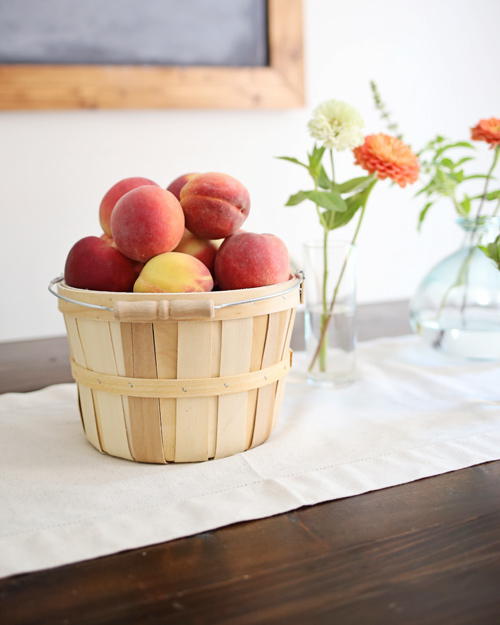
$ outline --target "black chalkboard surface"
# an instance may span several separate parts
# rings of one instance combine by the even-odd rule
[[[266,0],[0,0],[0,64],[119,65],[149,65],[262,67],[269,64]]]

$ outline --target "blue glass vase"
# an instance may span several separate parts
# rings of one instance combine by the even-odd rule
[[[465,232],[464,243],[460,249],[440,262],[430,270],[417,289],[410,303],[410,321],[413,331],[419,334],[425,343],[434,349],[454,356],[473,360],[500,361],[500,271],[495,265],[477,246],[490,244],[498,235],[500,228],[500,217],[482,217],[477,219],[458,218],[457,223]]]

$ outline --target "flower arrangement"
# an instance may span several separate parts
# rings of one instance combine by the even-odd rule
[[[427,202],[420,213],[419,222],[420,227],[429,210],[438,199],[445,198],[450,200],[459,216],[479,219],[486,204],[490,202],[496,203],[491,216],[495,216],[500,208],[500,189],[492,191],[487,190],[500,155],[500,119],[492,118],[488,120],[480,120],[476,126],[471,129],[471,141],[483,141],[489,144],[494,151],[491,166],[486,174],[478,173],[466,174],[463,165],[474,160],[472,153],[476,148],[468,141],[451,141],[439,135],[429,142],[419,153],[425,185],[416,195],[426,195]],[[481,194],[471,195],[463,191],[468,182],[477,179],[484,179],[484,187]],[[459,159],[451,159],[450,150],[462,149]],[[473,207],[477,206],[474,216]]]
[[[421,179],[424,185],[416,195],[426,195],[427,202],[419,214],[418,226],[419,230],[430,208],[439,200],[443,198],[450,199],[459,217],[479,218],[487,202],[497,202],[491,216],[496,216],[500,208],[500,190],[489,191],[488,188],[500,154],[500,118],[481,119],[477,125],[470,129],[471,141],[485,141],[494,151],[491,167],[486,174],[476,173],[467,174],[462,166],[474,160],[472,153],[477,148],[468,141],[454,141],[438,135],[424,146],[417,154],[421,167]],[[396,133],[399,129],[397,123],[393,121],[381,97],[375,82],[370,82],[375,106],[390,130]],[[462,191],[470,180],[484,179],[484,187],[482,193],[474,196]],[[451,149],[454,154],[457,149],[465,150],[454,161],[449,154]],[[471,214],[475,201],[478,206],[474,217]],[[397,137],[402,140],[402,135],[399,131]]]
[[[412,327],[430,347],[463,357],[478,359],[497,359],[494,343],[486,339],[487,333],[500,332],[499,316],[500,304],[500,276],[487,265],[483,251],[500,270],[500,235],[491,243],[500,222],[500,189],[490,189],[500,154],[500,118],[481,119],[470,131],[469,140],[451,140],[438,134],[417,153],[421,166],[421,188],[416,195],[425,197],[425,205],[421,208],[418,220],[419,231],[429,211],[438,201],[444,200],[451,203],[458,217],[457,224],[467,233],[461,248],[437,264],[425,275],[410,301],[410,318]],[[485,173],[472,169],[481,143],[489,146],[492,151],[491,162]],[[375,105],[388,127],[398,130],[380,96],[376,84],[371,82]]]
[[[323,272],[322,314],[318,344],[309,366],[310,373],[319,357],[320,371],[326,371],[326,335],[348,259],[345,260],[332,295],[326,292],[328,264],[328,239],[331,232],[348,224],[355,216],[359,214],[351,246],[356,242],[365,213],[369,197],[377,181],[389,178],[401,187],[414,183],[419,175],[418,158],[406,144],[396,137],[381,133],[363,136],[364,122],[359,112],[352,105],[333,99],[322,103],[315,109],[307,126],[311,136],[315,141],[312,151],[307,154],[307,163],[292,157],[282,156],[277,158],[291,162],[306,169],[311,177],[314,189],[300,191],[290,196],[286,205],[293,206],[309,200],[314,206],[323,232]],[[369,174],[343,182],[338,182],[335,175],[334,152],[340,152],[352,149],[355,163]],[[329,156],[329,165],[322,164],[326,152]]]

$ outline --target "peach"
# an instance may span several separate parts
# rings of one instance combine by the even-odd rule
[[[236,232],[247,218],[250,208],[250,198],[247,190],[242,183],[227,174],[214,172],[196,175],[182,187],[180,195],[180,202],[185,215],[186,228],[198,237],[206,239],[217,239],[224,238]]]
[[[218,250],[222,244],[225,240],[225,238],[223,238],[219,239],[211,240],[211,241],[215,246]],[[244,232],[246,232],[247,231],[243,229],[239,229],[233,234]],[[231,236],[233,235],[228,235]]]
[[[66,285],[77,288],[104,291],[124,292],[131,291],[143,265],[125,256],[108,242],[102,238],[94,236],[89,236],[80,240],[71,248],[66,261],[64,273]]]
[[[168,252],[154,257],[145,264],[133,287],[134,292],[143,293],[181,293],[211,291],[213,287],[213,279],[207,267],[200,261],[192,256],[176,252]]]
[[[116,249],[118,249],[116,245],[116,244],[111,236],[105,233],[103,233],[100,237],[101,239]]]
[[[111,216],[111,226],[113,238],[119,250],[131,259],[146,262],[153,257],[163,253],[172,251],[180,242],[184,229],[184,215],[180,204],[173,194],[159,186],[142,186],[128,192],[117,202]]]
[[[214,259],[217,252],[217,247],[215,243],[211,241],[197,237],[186,229],[178,246],[173,251],[191,255],[202,262],[203,262],[208,269],[213,272]]]
[[[111,231],[110,220],[111,214],[117,202],[124,194],[133,189],[145,185],[159,186],[156,183],[146,178],[138,177],[129,177],[118,182],[110,188],[102,199],[99,210],[99,218],[102,229],[107,235],[111,236]]]
[[[275,284],[289,280],[290,266],[288,250],[283,241],[273,234],[259,234],[247,232],[243,232],[232,235],[225,240],[217,252],[214,265],[215,277],[217,283],[222,290],[242,289]]]
[[[186,183],[198,174],[196,173],[185,174],[180,176],[170,183],[170,184],[167,188],[167,190],[174,194],[176,198],[180,201],[180,194],[181,190]]]

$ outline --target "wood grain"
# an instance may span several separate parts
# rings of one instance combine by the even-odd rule
[[[268,22],[270,65],[266,67],[191,67],[88,65],[0,65],[0,110],[19,109],[68,109],[75,108],[106,109],[129,108],[214,108],[239,109],[296,108],[304,105],[304,80],[302,10],[302,0],[268,0]]]
[[[146,397],[129,397],[128,401],[130,408],[130,435],[134,458],[138,461],[164,463],[165,459],[161,434],[160,406],[158,398]],[[126,373],[133,378],[157,378],[155,346],[153,324],[131,323],[132,352],[126,359]]]
[[[175,458],[176,462],[208,460],[210,399],[207,397],[177,398],[176,419],[176,453]],[[177,374],[179,378],[206,378],[211,376],[212,360],[212,337],[213,327],[212,322],[200,321],[185,321],[178,324],[178,353]]]
[[[122,397],[97,390],[92,390],[99,440],[103,451],[112,455],[128,459],[132,459],[131,451],[129,446]],[[109,323],[85,319],[81,319],[76,321],[85,359],[88,368],[93,371],[113,375],[117,375],[117,368]]]
[[[244,451],[245,447],[247,424],[247,405],[248,391],[218,397],[217,437],[215,458],[220,458]],[[253,319],[248,317],[240,319],[226,320],[222,322],[220,369],[220,376],[248,373],[250,366],[250,360],[252,349],[252,341]]]
[[[207,625],[211,623],[252,625],[258,623],[302,625],[306,623],[352,625],[399,623],[406,625],[491,625],[500,621],[498,582],[500,571],[500,513],[498,509],[498,482],[500,478],[500,461],[372,493],[305,508],[274,517],[236,525],[184,539],[46,571],[0,580],[0,610],[8,625],[33,623],[112,624],[162,623]]]
[[[259,520],[237,524],[198,535],[80,563],[0,580],[0,616],[5,625],[52,625],[56,623],[125,625],[155,623],[210,625],[216,624],[367,625],[494,625],[500,622],[500,507],[499,502],[500,462],[494,462],[354,497],[334,501]],[[68,371],[69,353],[66,338],[0,344],[1,390],[30,390],[45,381],[63,381]],[[407,328],[407,304],[403,302],[359,307],[365,339]]]

